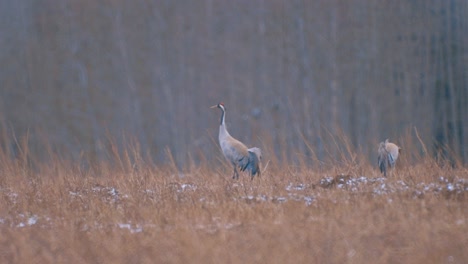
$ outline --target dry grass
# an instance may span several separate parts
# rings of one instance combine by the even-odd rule
[[[413,165],[403,163],[391,177],[383,178],[372,166],[354,157],[346,163],[340,162],[327,168],[315,169],[304,164],[299,166],[280,166],[272,161],[260,179],[256,178],[252,181],[245,175],[238,181],[230,180],[230,167],[209,168],[205,165],[192,167],[182,174],[170,166],[162,168],[140,162],[132,163],[126,154],[116,158],[115,164],[102,163],[86,170],[75,164],[70,164],[57,158],[54,162],[35,166],[33,173],[25,157],[13,161],[3,154],[1,160],[0,197],[0,262],[5,263],[434,263],[466,263],[468,259],[468,194],[467,168],[445,168],[426,158]]]

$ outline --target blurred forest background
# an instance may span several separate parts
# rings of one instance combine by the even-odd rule
[[[80,1],[24,0],[20,1],[0,1],[0,115],[1,147],[13,157],[21,154],[21,144],[28,142],[32,156],[44,161],[53,153],[70,160],[98,161],[109,158],[114,148],[124,149],[128,143],[139,144],[139,151],[157,164],[168,162],[168,153],[172,153],[175,163],[180,167],[218,159],[220,154],[217,139],[220,111],[208,108],[221,101],[226,105],[228,127],[232,135],[251,146],[261,146],[283,161],[308,160],[312,163],[330,154],[333,137],[345,137],[374,163],[378,143],[386,138],[398,144],[401,138],[417,133],[429,148],[430,155],[440,155],[468,163],[468,4],[467,0],[349,1],[327,0],[308,1],[304,0],[179,1],[145,0]]]

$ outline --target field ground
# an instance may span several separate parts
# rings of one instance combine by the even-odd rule
[[[238,181],[230,179],[230,168],[222,166],[218,168],[196,167],[182,174],[173,169],[142,165],[135,169],[104,165],[92,171],[57,162],[31,172],[17,162],[4,160],[0,169],[0,263],[468,263],[468,169],[441,168],[430,161],[423,161],[419,164],[397,168],[396,172],[387,178],[382,177],[374,167],[338,166],[328,170],[314,170],[306,166],[290,167],[270,165],[261,177],[253,180],[243,174]]]

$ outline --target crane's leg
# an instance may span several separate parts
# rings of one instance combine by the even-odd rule
[[[235,165],[234,167],[234,173],[232,178],[234,179],[238,179],[239,177],[236,167]]]

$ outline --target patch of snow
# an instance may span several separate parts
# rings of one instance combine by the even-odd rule
[[[147,189],[143,191],[143,193],[148,194],[155,194],[155,191],[151,189]]]
[[[137,225],[134,228],[131,224],[125,223],[118,223],[117,226],[122,229],[128,229],[132,234],[135,233],[139,233],[143,231],[143,228],[141,226]]]
[[[112,195],[113,196],[118,196],[118,194],[115,188],[111,187],[109,191],[108,189],[108,194]]]
[[[8,198],[10,199],[13,204],[16,204],[18,196],[20,196],[16,193],[14,192],[11,192],[7,193]]]
[[[326,178],[322,178],[320,181],[320,185],[323,185],[332,184],[334,180],[332,177],[324,177]]]
[[[368,180],[367,177],[362,176],[358,178],[357,181],[360,182],[367,183]]]
[[[30,226],[36,224],[38,219],[39,218],[35,215],[31,216],[27,221],[27,224]]]
[[[306,196],[303,198],[307,206],[310,206],[312,203],[314,199],[314,198],[310,196]]]
[[[249,194],[246,198],[246,199],[251,200],[255,199],[254,198],[254,196],[250,195]]]
[[[76,196],[80,197],[81,195],[79,193],[75,192],[69,191],[69,195],[72,196]]]
[[[258,200],[263,201],[267,201],[268,199],[269,198],[265,195],[258,195],[257,198],[257,202]]]
[[[447,186],[447,190],[450,191],[454,191],[455,189],[454,185],[450,183],[448,183]]]
[[[305,184],[296,184],[294,185],[293,183],[289,183],[287,187],[285,189],[288,191],[296,190],[299,191],[304,190],[306,188]]]
[[[196,186],[192,184],[181,184],[181,191],[186,191],[186,189],[188,190],[192,190],[192,191],[196,190]]]
[[[280,203],[283,203],[287,201],[287,198],[285,197],[276,197],[275,200],[276,201]]]
[[[288,193],[288,195],[290,198],[291,199],[295,201],[302,201],[302,197],[293,193]]]
[[[403,190],[408,190],[409,188],[409,187],[404,181],[400,180],[397,181],[397,182],[401,187]]]
[[[413,193],[413,198],[418,198],[422,197],[423,194],[424,193],[418,190],[415,190]]]

